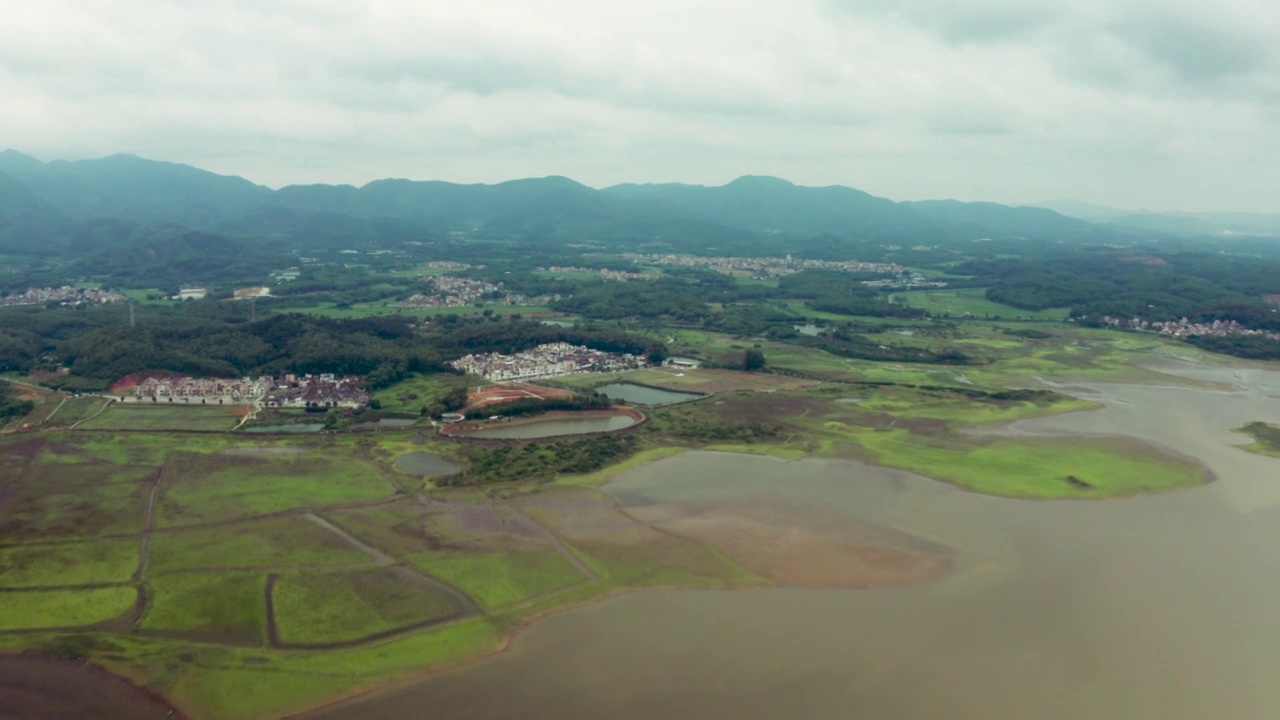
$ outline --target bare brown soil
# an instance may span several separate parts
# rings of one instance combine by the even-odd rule
[[[953,558],[950,550],[892,530],[858,522],[813,508],[801,508],[782,503],[755,502],[728,506],[701,508],[683,504],[649,505],[628,510],[630,515],[670,532],[709,543],[745,567],[779,585],[795,587],[860,588],[908,585],[936,578],[951,569]]]
[[[26,656],[0,656],[0,718],[7,720],[172,720],[186,716],[154,694],[95,666],[78,661],[65,661]]]
[[[527,383],[520,383],[512,382],[471,389],[468,393],[467,406],[466,410],[472,410],[483,407],[524,399],[536,399],[567,398],[572,397],[572,393],[566,390],[541,386]]]

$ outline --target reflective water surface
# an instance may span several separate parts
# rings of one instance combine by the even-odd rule
[[[1107,409],[1018,423],[1008,432],[1034,434],[1117,434],[1141,438],[1204,462],[1218,481],[1184,492],[1103,502],[1027,502],[980,496],[909,474],[841,461],[792,461],[694,452],[629,472],[606,488],[631,508],[674,502],[719,503],[775,501],[841,513],[953,547],[959,555],[954,573],[932,583],[879,590],[654,591],[634,594],[545,618],[517,637],[509,652],[326,711],[332,718],[857,718],[861,720],[983,720],[1072,719],[1137,720],[1272,719],[1280,714],[1280,461],[1234,448],[1248,440],[1229,431],[1252,420],[1280,421],[1280,372],[1186,368],[1179,373],[1229,388],[1073,384],[1070,391],[1103,401]]]

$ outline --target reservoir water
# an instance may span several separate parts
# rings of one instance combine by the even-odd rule
[[[951,547],[958,553],[954,571],[937,582],[877,590],[654,591],[631,594],[540,620],[515,639],[510,651],[321,713],[330,718],[819,718],[871,720],[1206,720],[1271,720],[1280,714],[1280,460],[1241,451],[1245,438],[1230,431],[1253,420],[1280,422],[1280,372],[1187,367],[1183,375],[1232,387],[1076,384],[1069,391],[1101,401],[1106,409],[1018,423],[1008,432],[1037,435],[1120,435],[1142,439],[1205,463],[1218,480],[1193,490],[1113,501],[1031,502],[981,496],[910,474],[845,461],[776,459],[693,452],[625,473],[605,488],[634,513],[666,503],[782,502],[873,523]]]
[[[703,397],[699,394],[678,392],[648,387],[627,383],[615,383],[595,388],[596,391],[614,400],[620,400],[627,403],[651,406],[660,406],[689,401]]]

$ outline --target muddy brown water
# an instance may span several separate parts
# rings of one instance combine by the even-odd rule
[[[1240,386],[1234,391],[1077,383],[1076,390],[1105,403],[1107,409],[1018,423],[1009,432],[1038,435],[1110,434],[1136,437],[1205,462],[1219,481],[1182,492],[1103,502],[1027,502],[980,496],[909,474],[841,461],[771,459],[694,452],[628,472],[606,488],[636,512],[680,502],[701,505],[784,502],[791,508],[807,506],[955,549],[954,571],[933,583],[869,590],[656,591],[633,594],[547,618],[517,637],[509,652],[323,711],[323,718],[804,718],[1026,720],[1134,720],[1273,719],[1280,712],[1280,461],[1233,448],[1248,440],[1229,431],[1252,420],[1280,421],[1280,372],[1187,367],[1177,370],[1189,377]]]
[[[144,692],[124,679],[78,661],[59,661],[19,656],[0,656],[0,718],[7,720],[130,720],[173,719],[185,717],[151,693]]]

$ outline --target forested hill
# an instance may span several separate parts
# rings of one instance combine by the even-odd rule
[[[1099,230],[1100,226],[1042,209],[1014,208],[991,203],[899,203],[845,187],[802,187],[777,178],[745,177],[720,187],[681,185],[622,185],[599,191],[563,177],[516,180],[487,186],[383,179],[361,187],[321,185],[292,186],[273,191],[242,178],[219,175],[188,166],[123,155],[94,160],[44,162],[13,151],[0,152],[0,254],[81,258],[88,252],[110,251],[164,234],[181,239],[184,230],[221,235],[283,250],[383,246],[445,238],[506,241],[594,242],[619,247],[698,252],[740,251],[770,240],[778,249],[803,251],[810,242],[827,246],[849,241],[869,241],[910,245],[988,239],[1045,242],[1115,239],[1137,231]]]

